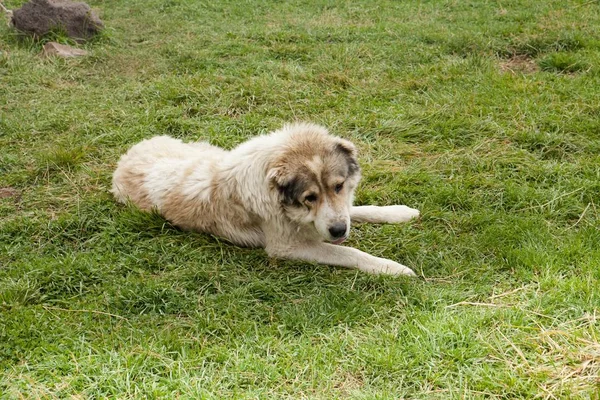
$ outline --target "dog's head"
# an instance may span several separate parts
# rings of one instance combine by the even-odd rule
[[[348,237],[350,226],[350,213],[355,189],[360,179],[360,170],[356,156],[356,148],[351,142],[328,134],[327,130],[319,126],[306,124],[286,126],[288,136],[282,151],[271,166],[268,175],[272,188],[276,191],[278,200],[286,216],[291,220],[301,225],[314,227],[323,240],[340,243]]]

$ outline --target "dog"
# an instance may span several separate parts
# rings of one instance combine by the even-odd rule
[[[325,127],[309,123],[293,123],[269,134],[253,138],[228,151],[204,142],[188,143],[166,136],[157,136],[134,145],[120,160],[113,176],[112,192],[119,202],[131,202],[145,211],[156,210],[174,225],[184,230],[206,232],[226,239],[235,245],[264,248],[269,256],[353,268],[372,274],[416,275],[411,269],[394,261],[370,255],[357,249],[340,245],[349,235],[351,221],[373,223],[401,223],[419,217],[419,211],[403,205],[382,206],[352,206],[354,193],[361,177],[356,148],[350,141],[331,135]]]

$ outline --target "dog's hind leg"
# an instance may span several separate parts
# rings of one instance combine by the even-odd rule
[[[353,222],[380,223],[399,223],[406,222],[419,217],[420,213],[418,210],[402,205],[393,205],[389,206],[352,206],[350,213],[350,217]]]
[[[376,257],[354,248],[335,245],[327,243],[320,243],[299,247],[289,248],[274,252],[269,251],[270,255],[286,258],[318,263],[335,266],[340,266],[358,269],[365,272],[373,274],[401,275],[416,276],[416,274],[409,268],[394,261],[383,258]]]

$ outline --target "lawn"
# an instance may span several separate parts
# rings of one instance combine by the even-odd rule
[[[600,398],[600,4],[596,1],[300,1],[92,0],[107,27],[101,36],[83,45],[92,55],[68,60],[39,58],[42,43],[20,38],[0,20],[0,398],[180,398],[299,399]],[[314,121],[358,145],[364,175],[355,200],[359,204],[405,204],[422,210],[422,219],[405,225],[354,226],[348,245],[401,262],[419,273],[418,279],[371,276],[351,270],[268,258],[262,250],[239,248],[205,234],[182,232],[161,218],[116,203],[108,192],[118,157],[138,140],[162,133],[189,140],[205,140],[228,148],[294,120]],[[4,0],[7,9],[19,8],[23,0]]]

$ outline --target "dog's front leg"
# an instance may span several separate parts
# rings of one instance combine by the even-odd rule
[[[389,206],[352,206],[350,213],[350,217],[353,222],[380,223],[399,223],[406,222],[419,217],[420,213],[418,210],[402,205],[393,205]]]
[[[297,247],[290,247],[273,250],[267,249],[270,255],[284,258],[301,260],[336,266],[341,266],[349,268],[355,268],[368,273],[377,274],[402,275],[417,276],[410,268],[396,262],[383,258],[373,256],[354,248],[335,245],[327,243],[317,243],[319,244],[301,245]]]

